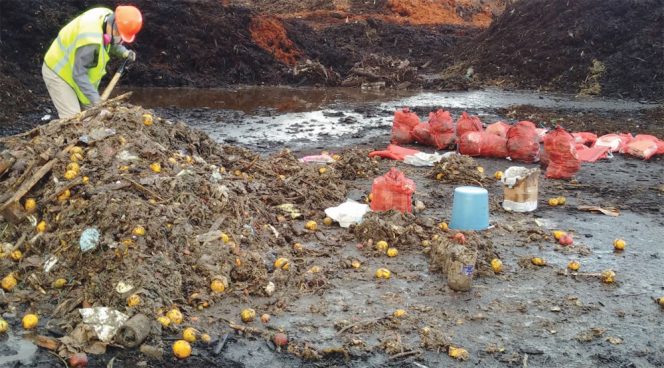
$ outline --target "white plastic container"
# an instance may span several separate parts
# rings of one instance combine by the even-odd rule
[[[518,167],[514,166],[507,169],[504,174],[501,180],[504,186],[504,193],[503,208],[508,211],[521,212],[529,212],[533,211],[537,208],[538,198],[538,180],[540,172],[539,168],[528,169],[524,167]]]

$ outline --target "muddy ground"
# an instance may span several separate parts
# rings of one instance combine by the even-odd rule
[[[513,164],[505,160],[476,159],[487,175],[485,187],[490,191],[492,229],[470,237],[486,250],[471,292],[453,293],[419,241],[397,240],[398,256],[392,259],[363,246],[351,231],[321,224],[324,208],[316,208],[306,216],[319,220],[320,230],[313,234],[302,231],[304,220],[293,221],[293,239],[305,246],[290,272],[301,284],[288,278],[271,298],[236,290],[204,311],[189,311],[187,323],[207,332],[217,341],[210,345],[195,343],[193,357],[181,362],[172,357],[169,346],[180,335],[176,329],[153,335],[148,342],[164,350],[163,360],[111,346],[105,355],[91,356],[91,367],[134,366],[160,367],[221,365],[230,367],[279,366],[423,367],[462,365],[492,366],[653,367],[664,365],[664,340],[659,338],[663,311],[652,299],[663,295],[662,264],[664,159],[660,156],[646,162],[619,154],[613,159],[584,165],[573,183],[540,179],[539,209],[531,214],[509,214],[501,209],[502,187],[489,177]],[[372,66],[367,56],[373,52],[397,66],[407,59],[409,80],[408,88],[465,89],[489,84],[507,88],[521,87],[654,100],[663,98],[660,29],[663,5],[659,1],[627,2],[518,1],[483,34],[481,29],[502,12],[503,2],[464,1],[449,12],[450,0],[429,12],[421,12],[422,1],[367,1],[267,1],[188,1],[176,2],[138,1],[146,16],[146,26],[135,45],[139,58],[121,82],[127,86],[179,86],[212,87],[240,83],[260,84],[337,85]],[[452,235],[434,226],[440,221],[449,221],[454,183],[446,184],[431,179],[430,170],[384,160],[366,161],[368,149],[383,149],[389,141],[389,125],[396,106],[383,98],[335,97],[306,90],[292,93],[277,90],[279,105],[255,103],[260,93],[230,106],[197,105],[198,94],[189,97],[193,106],[155,106],[156,115],[203,130],[219,142],[251,148],[264,158],[288,147],[298,156],[326,150],[347,155],[364,165],[337,182],[351,198],[362,201],[370,191],[371,179],[396,165],[418,184],[414,198],[426,206],[412,218],[390,220],[425,228],[416,238]],[[40,116],[53,114],[38,72],[43,52],[65,20],[95,2],[79,1],[56,2],[7,0],[0,2],[0,121],[2,135],[15,134],[43,123]],[[599,134],[620,131],[664,136],[663,108],[615,99],[598,108],[556,106],[557,97],[538,96],[552,105],[534,103],[504,104],[453,105],[459,99],[432,101],[415,94],[405,98],[421,118],[437,107],[450,108],[456,117],[463,109],[480,115],[485,123],[526,119],[548,129],[560,124],[571,130],[588,130]],[[0,366],[61,367],[56,357],[17,338],[21,314],[30,308],[50,310],[58,297],[48,303],[18,304],[16,310],[3,306],[2,313],[12,326],[12,335],[0,338]],[[257,333],[238,334],[230,326],[246,306],[273,315],[270,324],[248,323]],[[550,237],[555,228],[574,233],[575,246],[562,249]],[[278,329],[289,333],[290,351],[278,351],[268,338]],[[620,208],[620,217],[578,211],[578,204]],[[468,349],[469,362],[456,362],[446,355],[449,345]],[[486,257],[495,255],[503,260],[505,271],[497,276],[488,270]],[[606,286],[593,274],[609,268],[617,272],[617,282]],[[293,73],[307,58],[323,66],[310,74]],[[378,267],[388,267],[393,273],[391,280],[379,281],[372,276]],[[565,207],[548,207],[545,200],[562,194],[568,198]],[[619,237],[627,239],[627,251],[614,254],[611,241]],[[572,258],[581,261],[581,273],[574,275],[564,269]],[[277,246],[263,253],[271,260],[292,250]],[[189,269],[186,294],[202,282]],[[47,327],[44,319],[37,333],[58,337],[61,332]],[[547,267],[534,267],[527,262],[533,255],[545,258]],[[323,268],[315,278],[305,272],[314,264]],[[406,310],[404,318],[391,317],[396,308]],[[169,22],[149,20],[178,19],[178,33]],[[350,260],[362,261],[359,270],[348,266]],[[94,284],[92,276],[81,272],[80,279]],[[220,355],[213,350],[226,338]],[[32,290],[21,280],[25,296]]]
[[[425,249],[418,243],[396,243],[400,255],[392,259],[367,247],[357,248],[359,240],[349,231],[336,226],[322,226],[316,234],[301,233],[292,240],[303,244],[305,251],[293,273],[300,275],[315,264],[323,268],[321,280],[307,286],[280,290],[272,297],[234,295],[192,316],[200,319],[190,323],[217,338],[228,337],[220,355],[214,355],[214,345],[195,344],[194,356],[183,362],[175,361],[167,347],[178,335],[173,331],[151,338],[149,343],[164,347],[164,360],[155,360],[138,353],[112,348],[103,356],[91,356],[91,367],[105,367],[113,357],[115,366],[146,366],[153,367],[220,365],[243,368],[263,365],[428,367],[457,365],[554,367],[561,366],[652,367],[664,365],[664,342],[658,337],[663,310],[652,299],[664,294],[660,272],[664,255],[659,240],[664,236],[663,201],[664,161],[660,155],[646,162],[619,154],[613,159],[584,165],[573,183],[540,178],[539,209],[529,214],[512,214],[501,209],[502,188],[490,175],[513,164],[503,159],[476,159],[488,177],[485,185],[491,196],[491,229],[479,235],[484,247],[503,260],[505,271],[497,276],[482,265],[470,293],[452,292],[446,285],[446,276],[435,270]],[[600,133],[618,130],[663,135],[661,109],[613,111],[514,106],[503,108],[476,108],[469,111],[480,114],[485,122],[501,119],[511,122],[526,118],[548,128],[559,122],[569,128]],[[415,168],[386,159],[368,165],[375,172],[367,177],[343,180],[350,198],[363,201],[370,190],[372,178],[396,165],[418,184],[413,200],[421,200],[426,208],[403,224],[432,220],[433,234],[452,235],[434,228],[439,221],[449,221],[453,190],[459,183],[444,184],[430,178],[430,168]],[[303,140],[288,143],[298,156],[327,150],[345,155],[347,145],[383,149],[389,140],[389,127],[380,124],[350,135],[327,138],[316,130],[323,123],[310,122],[309,126],[298,126],[321,140],[315,142]],[[280,328],[287,332],[293,347],[289,353],[277,351],[264,336],[238,334],[229,329],[227,320],[239,322],[238,312],[247,306],[273,315],[267,328],[256,322],[246,325],[268,333]],[[246,120],[244,113],[227,110],[156,108],[159,115],[208,130],[227,119]],[[354,111],[359,122],[390,117],[392,110],[373,101],[341,110],[347,118]],[[579,211],[577,205],[595,205],[620,208],[619,218]],[[551,230],[561,229],[574,234],[575,245],[564,249],[551,239]],[[445,354],[450,344],[468,349],[471,361],[457,363]],[[41,349],[28,366],[55,367],[61,363]],[[258,144],[239,140],[234,141],[268,155],[283,148],[283,144]],[[609,268],[617,273],[617,283],[606,286],[593,274]],[[378,267],[388,267],[394,274],[389,281],[377,281],[372,275]],[[623,253],[613,253],[612,241],[618,237],[626,239],[629,246]],[[574,275],[564,269],[572,258],[581,261],[581,273]],[[562,195],[568,199],[564,207],[549,207],[546,199]],[[436,105],[421,103],[412,107],[422,117]],[[527,262],[533,255],[545,258],[546,267],[534,267]],[[284,114],[271,108],[256,110],[267,119]],[[254,124],[254,130],[274,131],[274,124]],[[347,268],[346,262],[353,259],[361,261],[360,269]],[[406,310],[405,318],[390,317],[396,308]],[[4,358],[19,349],[4,344]],[[321,209],[312,216],[320,220],[324,216]],[[304,220],[294,222],[294,229],[304,226]],[[23,366],[16,362],[8,366]]]

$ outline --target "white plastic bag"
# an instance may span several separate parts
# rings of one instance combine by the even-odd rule
[[[352,200],[348,200],[339,206],[325,209],[326,215],[339,223],[341,227],[346,228],[353,224],[360,223],[365,213],[369,212],[369,206]]]
[[[404,163],[415,166],[434,166],[435,163],[439,161],[443,158],[443,155],[436,153],[431,154],[423,152],[419,152],[413,155],[405,156]]]

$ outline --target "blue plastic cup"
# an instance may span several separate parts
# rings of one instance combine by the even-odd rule
[[[488,228],[489,222],[488,191],[482,187],[464,186],[455,188],[453,200],[452,216],[450,224],[450,228],[460,230],[484,230]]]

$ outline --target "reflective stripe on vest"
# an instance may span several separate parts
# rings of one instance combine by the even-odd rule
[[[45,56],[45,64],[73,88],[82,104],[90,104],[89,100],[82,92],[73,79],[73,71],[76,52],[79,47],[90,45],[96,45],[100,48],[97,52],[98,59],[96,65],[88,69],[88,77],[92,85],[98,88],[102,78],[106,73],[106,65],[109,59],[108,48],[104,46],[102,29],[104,18],[112,13],[111,9],[101,8],[96,8],[87,11],[67,24],[61,31],[51,45]]]

